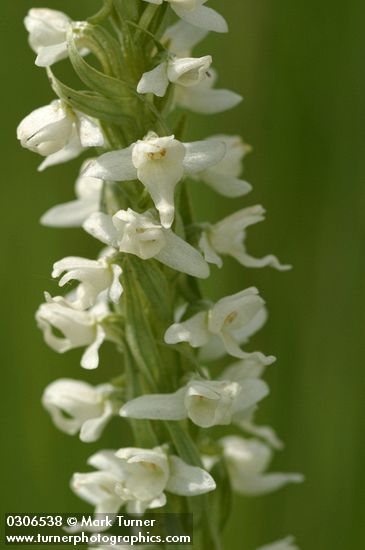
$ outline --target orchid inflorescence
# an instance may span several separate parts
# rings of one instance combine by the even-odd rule
[[[63,297],[47,294],[35,317],[47,344],[59,353],[82,347],[81,367],[92,370],[99,366],[99,349],[105,341],[112,342],[123,355],[123,369],[117,376],[96,387],[82,380],[58,379],[44,390],[42,401],[57,428],[86,442],[98,441],[111,418],[119,416],[131,424],[135,447],[98,451],[87,462],[95,471],[74,474],[71,485],[75,493],[94,506],[97,513],[114,513],[123,508],[132,514],[165,507],[166,511],[193,512],[196,525],[194,544],[198,549],[221,548],[220,536],[227,514],[227,497],[232,489],[243,496],[259,495],[302,480],[301,474],[266,473],[274,450],[283,445],[271,427],[256,425],[254,418],[258,403],[270,392],[262,376],[275,357],[241,349],[267,319],[266,304],[256,288],[249,288],[211,303],[203,297],[198,280],[208,278],[211,264],[222,267],[225,256],[231,256],[246,268],[270,266],[279,270],[291,269],[271,254],[257,260],[246,251],[246,230],[265,218],[263,206],[245,207],[217,223],[197,223],[192,216],[188,186],[204,184],[225,197],[238,198],[250,193],[251,184],[241,179],[242,161],[250,149],[239,136],[217,135],[190,143],[183,139],[187,111],[212,115],[234,107],[242,100],[237,93],[215,87],[217,76],[211,56],[193,57],[193,49],[211,31],[227,33],[227,23],[221,15],[206,5],[208,0],[104,0],[101,10],[84,22],[73,22],[66,14],[50,9],[31,8],[25,19],[30,45],[37,55],[35,64],[45,68],[57,99],[31,113],[17,127],[21,145],[44,157],[39,171],[75,158],[92,148],[92,158],[83,162],[76,184],[76,200],[53,207],[41,217],[41,224],[51,227],[81,227],[103,245],[97,259],[70,256],[54,263],[52,275],[67,292]],[[86,90],[75,90],[56,78],[53,65],[68,58]],[[210,364],[226,356],[236,360],[217,376],[212,378]],[[290,537],[260,550],[296,550]],[[213,427],[233,425],[234,433],[216,439]]]

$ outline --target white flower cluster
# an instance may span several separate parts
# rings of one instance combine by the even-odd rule
[[[42,216],[41,223],[53,227],[83,227],[86,232],[107,246],[96,259],[69,256],[54,263],[52,277],[59,280],[59,287],[71,286],[65,296],[47,296],[35,316],[47,344],[59,354],[77,348],[85,348],[80,363],[86,369],[95,369],[99,364],[99,348],[106,339],[123,349],[123,302],[127,291],[123,286],[123,266],[129,254],[145,261],[145,271],[155,260],[175,288],[175,321],[164,327],[164,344],[173,352],[195,357],[200,369],[180,377],[181,386],[170,393],[152,391],[128,400],[122,383],[110,382],[94,387],[83,381],[60,379],[50,384],[43,393],[43,403],[58,428],[70,435],[78,433],[83,442],[97,441],[111,418],[118,416],[134,420],[173,422],[188,421],[203,430],[232,424],[247,435],[228,435],[214,442],[210,452],[201,449],[201,463],[192,465],[177,455],[178,449],[168,442],[161,441],[153,448],[132,447],[97,452],[87,461],[96,471],[74,474],[72,489],[100,513],[115,513],[124,505],[127,511],[136,513],[166,505],[167,494],[189,497],[215,491],[214,468],[218,462],[225,467],[234,490],[241,495],[259,495],[302,480],[299,474],[267,473],[274,448],[281,448],[281,443],[271,428],[254,424],[256,406],[270,391],[262,377],[266,367],[275,361],[275,357],[241,349],[266,321],[267,314],[264,301],[256,288],[248,288],[212,303],[202,301],[183,303],[175,286],[177,278],[208,278],[211,263],[222,268],[224,256],[232,256],[245,268],[272,266],[279,270],[290,269],[271,254],[257,260],[246,250],[246,229],[264,219],[265,210],[260,206],[244,208],[214,224],[203,223],[185,227],[179,208],[182,187],[188,177],[193,185],[205,184],[225,197],[235,198],[247,195],[252,185],[241,179],[242,161],[249,149],[238,136],[216,135],[196,142],[183,142],[172,134],[166,135],[152,127],[120,149],[111,147],[102,122],[72,107],[62,97],[26,116],[17,129],[22,146],[45,157],[40,170],[73,159],[90,147],[98,147],[97,156],[84,162],[76,184],[76,200],[52,208]],[[165,0],[180,21],[163,31],[158,51],[135,83],[134,92],[150,105],[162,105],[162,114],[178,107],[205,114],[221,112],[238,104],[242,97],[228,90],[214,88],[216,77],[211,56],[192,57],[192,50],[210,31],[227,32],[227,23],[217,12],[206,6],[207,0]],[[25,20],[30,45],[37,54],[36,65],[47,67],[70,55],[68,37],[74,23],[64,13],[48,9],[31,9]],[[226,355],[239,359],[215,379],[211,378],[207,364]],[[112,183],[122,193],[135,188],[132,204],[122,207],[117,195],[107,196],[106,191]],[[296,550],[290,538],[260,550]],[[88,54],[78,33],[74,33],[82,56]],[[143,0],[159,8],[164,0]],[[195,236],[188,238],[191,229]]]

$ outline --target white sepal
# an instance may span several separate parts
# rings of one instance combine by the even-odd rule
[[[178,456],[173,455],[169,457],[170,474],[166,489],[168,491],[174,494],[182,496],[195,496],[207,493],[216,489],[216,483],[210,474],[202,468],[189,465],[179,458]]]
[[[167,89],[169,85],[169,80],[167,72],[167,62],[163,62],[150,71],[143,73],[143,74],[137,86],[137,92],[140,94],[144,94],[151,93],[159,97],[164,97],[166,93]]]
[[[228,32],[228,26],[224,18],[216,11],[203,5],[208,0],[165,0],[169,2],[176,15],[188,23],[197,27],[220,33],[224,33]]]
[[[175,14],[189,24],[211,31],[222,33],[228,32],[228,27],[224,18],[217,12],[211,8],[204,6],[207,0],[164,0],[169,3]],[[161,5],[163,0],[143,0],[152,4]]]
[[[200,114],[204,114],[208,115],[220,113],[235,107],[244,99],[238,94],[229,90],[223,89],[214,89],[217,78],[216,72],[211,67],[206,78],[197,85],[193,87],[186,88],[181,86],[176,88],[174,100],[177,105],[183,108]]]
[[[162,38],[161,41],[173,55],[181,58],[186,57],[190,57],[195,46],[201,42],[208,34],[209,31],[191,25],[182,20],[181,20],[166,29]]]

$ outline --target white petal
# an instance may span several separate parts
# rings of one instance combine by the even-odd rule
[[[197,425],[204,428],[208,428],[217,425],[227,425],[231,423],[234,403],[241,389],[238,383],[227,381],[204,381],[196,380],[189,383],[185,399],[185,405],[190,419]]]
[[[99,410],[98,395],[95,388],[84,382],[71,379],[58,379],[47,386],[42,397],[42,404],[50,414],[54,423],[59,429],[68,434],[73,435],[79,431],[82,423],[85,416],[98,414]]]
[[[244,344],[249,341],[250,338],[264,326],[268,318],[268,310],[264,307],[252,318],[253,319],[240,329],[235,332],[235,336],[237,340],[240,344]],[[257,357],[257,360],[266,362],[266,359],[264,355],[258,352],[254,352],[248,355],[251,357],[245,357],[246,359]]]
[[[269,394],[269,388],[267,384],[261,380],[253,379],[248,379],[241,382],[241,391],[238,397],[237,397],[233,406],[233,411],[235,418],[239,417],[239,413],[246,410],[251,407],[257,403]]]
[[[245,253],[234,255],[234,256],[243,266],[251,268],[261,268],[269,266],[276,269],[280,271],[286,271],[292,269],[292,266],[290,265],[281,264],[277,257],[273,255],[268,255],[262,258],[258,259],[251,256]]]
[[[247,325],[257,314],[262,308],[265,302],[259,295],[257,288],[251,287],[233,295],[225,297],[218,301],[213,307],[209,316],[209,330],[214,334],[218,334],[223,331],[227,331],[231,332]]]
[[[31,47],[36,51],[40,47],[53,44],[57,44],[65,38],[65,35],[71,21],[69,17],[63,12],[56,10],[44,8],[31,8],[24,20],[24,24],[30,35],[29,39]]]
[[[187,414],[184,405],[184,396],[187,388],[183,388],[172,394],[161,394],[145,395],[132,400],[125,404],[120,411],[120,416],[125,417],[139,419],[162,420],[181,420],[187,417]]]
[[[141,94],[151,93],[159,97],[163,97],[166,93],[169,83],[167,72],[167,66],[166,62],[163,62],[154,69],[150,71],[143,74],[138,84],[137,88],[137,92]]]
[[[196,87],[194,88],[185,88],[178,91],[177,102],[181,107],[200,114],[204,114],[208,115],[220,113],[235,107],[244,99],[238,94],[229,90],[223,89],[209,89]]]
[[[120,277],[121,277],[123,271],[121,267],[119,265],[113,264],[112,263],[111,269],[112,267],[113,275],[113,281],[109,291],[109,296],[111,301],[116,304],[118,303],[123,292],[123,287],[120,281]]]
[[[217,164],[223,159],[226,153],[226,146],[223,142],[206,140],[204,141],[200,141],[189,143],[184,143],[186,150],[186,154],[184,160],[184,169],[187,174],[193,174],[202,172],[208,168]]]
[[[289,483],[301,483],[304,481],[304,477],[300,474],[296,474],[272,473],[273,474],[259,475],[253,475],[247,474],[233,480],[233,489],[240,494],[250,496],[256,496],[266,494],[279,489]]]
[[[212,171],[208,171],[202,176],[202,180],[208,185],[216,192],[226,197],[230,198],[234,198],[243,196],[249,193],[252,189],[252,185],[246,181],[236,178],[228,176],[223,175]]]
[[[91,235],[105,244],[112,246],[117,249],[118,245],[118,236],[117,231],[113,223],[112,217],[102,212],[98,212],[93,214],[84,222],[83,227],[85,231]]]
[[[174,58],[168,62],[168,80],[173,83],[180,86],[187,87],[197,86],[198,84],[207,79],[209,74],[208,71],[212,62],[212,56],[205,56],[200,58],[189,57],[179,58]]]
[[[81,366],[86,369],[92,370],[98,367],[99,363],[99,354],[98,356],[99,349],[106,337],[104,329],[99,325],[97,327],[97,335],[95,341],[87,348],[82,357],[81,362]]]
[[[230,333],[225,330],[222,334],[222,339],[224,347],[227,353],[234,357],[241,359],[249,359],[253,357],[263,358],[264,356],[259,352],[247,352],[243,351],[240,347],[241,343],[237,337],[236,338]]]
[[[137,169],[137,174],[138,178],[148,190],[156,207],[160,214],[162,225],[167,228],[171,227],[174,217],[174,191],[177,184],[182,178],[184,173],[183,161],[186,153],[185,146],[172,136],[160,138],[154,134],[149,133],[144,140],[138,141],[133,149],[132,160],[134,165]]]
[[[80,440],[84,442],[94,442],[98,440],[102,433],[105,427],[113,416],[114,415],[113,410],[111,403],[106,403],[105,408],[104,414],[100,417],[87,420],[82,425],[80,433]]]
[[[168,42],[168,47],[169,51],[178,56],[181,57],[189,56],[192,49],[204,39],[208,35],[208,31],[204,29],[200,29],[189,24],[182,20],[180,20],[175,24],[167,28],[162,39],[162,44]]]
[[[207,234],[204,230],[199,241],[199,247],[202,251],[204,255],[205,260],[209,263],[216,264],[220,269],[223,265],[223,262],[221,258],[215,251],[211,245]]]
[[[182,239],[169,230],[164,231],[165,245],[155,257],[157,260],[174,269],[198,278],[207,278],[210,272],[208,264],[197,250]]]
[[[87,460],[87,464],[99,470],[109,472],[119,479],[123,478],[124,474],[123,464],[121,463],[120,459],[116,457],[115,450],[106,449],[98,452],[94,454]]]
[[[80,227],[83,223],[90,215],[98,210],[98,206],[93,198],[89,199],[81,199],[58,205],[51,208],[41,217],[40,222],[42,225],[52,227]]]
[[[136,179],[137,175],[137,171],[132,162],[132,154],[133,144],[129,147],[118,151],[113,151],[102,155],[96,159],[89,162],[86,166],[82,175],[112,181],[127,181]]]
[[[49,167],[67,162],[79,156],[83,151],[77,130],[78,129],[74,128],[72,133],[71,138],[64,148],[48,156],[41,164],[38,168],[38,171],[42,171]]]
[[[165,489],[180,496],[193,496],[207,493],[216,489],[216,483],[210,474],[201,468],[189,465],[176,456],[173,455],[169,457],[170,469],[170,477]]]
[[[79,112],[77,114],[79,121],[79,135],[81,143],[83,147],[100,147],[104,146],[105,142],[103,134],[99,125],[96,121],[90,118]]]
[[[219,13],[212,9],[204,6],[200,6],[193,10],[184,9],[175,4],[171,4],[172,8],[179,17],[190,24],[200,28],[215,32],[224,33],[228,32],[228,27],[226,21]]]
[[[98,262],[94,260],[90,260],[82,257],[77,257],[69,256],[71,257],[66,257],[58,261],[53,264],[53,268],[52,277],[55,278],[59,277],[63,272],[70,270],[88,268],[94,268],[99,266]],[[60,286],[64,286],[61,283]]]
[[[252,357],[246,360],[239,361],[234,363],[226,368],[220,376],[219,378],[223,380],[232,380],[240,382],[247,379],[253,379],[260,378],[263,374],[267,366],[268,366],[275,362],[276,358],[273,356],[269,356],[267,357],[263,356],[261,361],[261,357]]]
[[[279,450],[283,449],[284,445],[273,429],[269,426],[259,426],[255,424],[250,420],[243,420],[239,422],[239,426],[245,431],[250,434],[260,438],[274,448]]]
[[[188,342],[193,347],[200,347],[207,343],[210,338],[210,334],[207,328],[207,312],[200,312],[188,320],[181,323],[177,323],[170,326],[166,332],[164,337],[166,344],[175,344],[181,342]]]
[[[67,42],[61,42],[61,43],[48,46],[40,47],[38,50],[38,54],[36,59],[35,64],[40,67],[46,67],[50,66],[55,63],[68,57],[68,53]]]
[[[67,115],[59,100],[55,100],[48,105],[38,108],[25,117],[20,123],[17,128],[17,138],[20,140],[23,147],[28,147],[28,142],[36,137],[38,133],[50,127],[58,129],[58,123],[62,123],[68,119]]]

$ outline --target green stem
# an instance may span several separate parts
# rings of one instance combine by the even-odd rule
[[[171,275],[171,271],[152,261],[145,261],[142,266],[140,259],[124,254],[121,260],[124,293],[119,308],[126,383],[128,400],[146,393],[167,393],[175,390],[187,373],[191,376],[191,372],[203,374],[193,352],[188,351],[184,359],[173,347],[160,344],[165,330],[173,321],[173,307],[185,295],[192,304],[202,298],[197,279],[180,275],[178,281]],[[130,84],[127,90],[137,108],[132,114],[135,128],[129,126],[123,119],[111,122],[103,120],[102,125],[110,149],[119,149],[129,146],[141,129],[148,131],[155,127],[161,136],[172,134],[164,116],[173,96],[172,86],[166,99],[159,102],[150,97],[139,96],[136,91],[135,81],[151,60],[148,56],[159,42],[153,34],[161,30],[167,6],[147,5],[143,11],[135,7],[140,18],[132,20],[136,11],[129,13],[123,11],[124,2],[117,0],[106,0],[103,8],[89,20],[93,23],[97,23],[109,16],[118,34],[120,43],[114,39],[110,40],[106,29],[95,27],[96,39],[86,37],[102,65],[104,72]],[[188,425],[177,422],[151,422],[147,420],[131,420],[131,424],[136,446],[151,448],[171,441],[178,455],[187,463],[202,468],[203,464],[197,447],[188,430]],[[200,550],[222,550],[218,523],[212,519],[209,494],[181,499],[181,507],[187,506],[193,515],[197,528],[194,546]],[[103,209],[109,213],[118,208],[125,209],[128,204],[138,211],[147,204],[137,202],[135,190],[139,190],[137,181],[114,185],[108,182],[104,185],[103,198]],[[181,235],[185,237],[185,228],[194,222],[191,202],[185,182],[176,196],[177,215],[181,220]],[[178,126],[179,139],[185,127],[185,118]],[[182,364],[184,360],[195,368],[184,369]],[[167,310],[160,303],[168,300]],[[123,184],[123,193],[117,192]],[[143,51],[143,41],[148,45]]]

